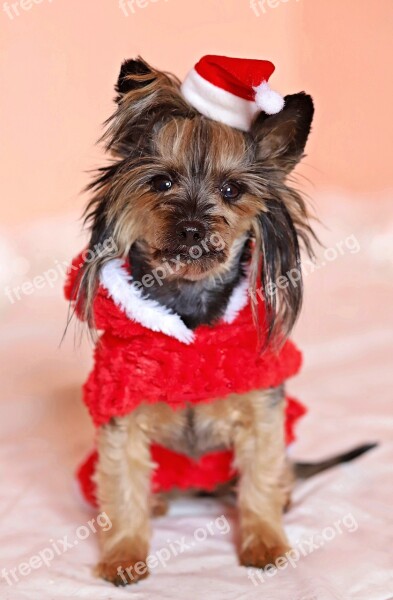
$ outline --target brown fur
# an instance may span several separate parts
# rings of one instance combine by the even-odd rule
[[[171,449],[196,456],[212,450],[233,447],[239,472],[238,497],[241,536],[239,554],[241,564],[261,567],[288,551],[288,545],[282,524],[282,515],[287,499],[283,484],[287,468],[283,435],[284,428],[283,397],[282,388],[252,392],[243,396],[232,395],[227,398],[177,411],[163,404],[140,406],[125,418],[116,418],[109,424],[101,428],[98,439],[99,461],[96,477],[100,509],[107,512],[112,521],[113,527],[101,535],[103,557],[97,569],[100,576],[119,584],[118,567],[133,572],[137,562],[146,563],[150,536],[149,520],[151,509],[150,479],[152,468],[149,452],[151,442],[162,444]],[[136,576],[130,582],[139,580]]]
[[[183,303],[187,304],[187,290],[194,294],[187,306],[193,306],[203,294],[210,306],[195,319],[195,323],[211,323],[221,315],[228,299],[228,291],[238,280],[242,256],[251,254],[251,293],[262,281],[268,321],[267,337],[280,343],[290,332],[301,307],[302,285],[281,287],[271,296],[265,293],[267,286],[292,269],[299,269],[299,238],[310,251],[307,208],[299,193],[287,184],[287,175],[302,157],[313,114],[313,101],[304,93],[287,96],[284,110],[271,118],[261,112],[247,134],[201,116],[181,97],[179,80],[137,59],[123,63],[117,86],[117,110],[109,120],[103,139],[114,160],[101,170],[91,186],[95,193],[87,208],[86,218],[91,224],[90,248],[112,237],[117,249],[117,256],[128,257],[132,250],[144,269],[152,269],[184,251],[177,230],[178,224],[191,219],[201,222],[206,233],[207,250],[199,259],[186,262],[174,273],[168,272],[164,290],[177,296],[184,290]],[[114,419],[100,430],[98,438],[99,461],[96,479],[100,509],[107,512],[113,523],[112,529],[102,533],[102,557],[97,574],[117,584],[130,583],[147,576],[147,569],[136,570],[139,563],[143,565],[148,553],[150,533],[150,513],[166,510],[161,500],[155,504],[150,495],[150,478],[153,467],[149,450],[152,441],[194,457],[217,448],[233,448],[239,474],[238,495],[241,535],[239,554],[241,564],[262,567],[284,553],[288,546],[282,523],[282,513],[289,500],[289,471],[285,456],[283,433],[283,390],[258,390],[175,412],[164,404],[142,405],[126,417]],[[95,329],[92,307],[100,267],[114,256],[108,251],[99,254],[86,265],[78,285],[78,301],[90,326]],[[228,182],[240,191],[235,200],[228,200],[223,191]],[[154,183],[158,176],[170,181],[171,189],[158,191]],[[218,235],[223,243],[218,249],[212,242],[212,235]],[[117,572],[120,566],[129,570],[125,579]],[[157,300],[165,304],[165,296]],[[259,327],[255,309],[255,324]]]

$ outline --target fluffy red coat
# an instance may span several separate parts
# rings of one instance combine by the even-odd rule
[[[126,415],[141,403],[165,402],[174,408],[181,408],[190,403],[206,402],[225,397],[232,393],[240,394],[255,389],[261,389],[278,386],[300,370],[301,354],[291,341],[287,341],[278,353],[269,347],[262,353],[253,320],[246,286],[235,291],[230,301],[231,310],[215,327],[199,326],[192,333],[180,321],[179,317],[153,302],[144,300],[132,288],[128,265],[114,259],[114,268],[107,267],[94,301],[94,315],[97,328],[103,332],[95,349],[95,362],[94,367],[84,387],[84,399],[96,427],[106,423],[113,417]],[[197,461],[156,445],[152,449],[152,457],[157,466],[153,473],[152,487],[154,491],[166,491],[174,487],[185,489],[193,487],[209,491],[232,478],[235,474],[232,464],[233,457],[230,451],[209,453]],[[78,470],[78,478],[85,496],[90,502],[95,502],[94,485],[91,480],[97,458],[94,451]],[[286,398],[286,442],[294,440],[293,425],[305,411],[304,407],[293,398]],[[68,274],[65,290],[66,297],[73,302],[78,274],[83,263],[81,254],[73,262]],[[261,305],[261,318],[265,317]]]

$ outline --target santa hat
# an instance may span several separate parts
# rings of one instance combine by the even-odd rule
[[[184,98],[203,115],[244,131],[248,131],[254,118],[260,110],[270,115],[280,112],[284,106],[284,100],[281,95],[270,89],[268,81],[275,69],[272,63],[264,60],[232,58],[221,56],[208,55],[203,57],[187,75],[181,87]]]

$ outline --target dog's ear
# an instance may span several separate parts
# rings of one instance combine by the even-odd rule
[[[313,255],[309,238],[314,235],[309,225],[306,205],[298,192],[286,185],[285,178],[302,158],[310,130],[314,112],[313,100],[310,96],[303,92],[285,97],[285,105],[281,112],[271,116],[261,113],[256,118],[250,131],[256,145],[256,161],[261,173],[268,181],[267,198],[264,199],[264,210],[259,214],[254,227],[256,239],[256,251],[254,255],[252,274],[252,289],[254,289],[259,275],[262,281],[268,331],[268,339],[275,339],[279,344],[284,341],[292,329],[300,310],[303,292],[302,277],[300,261],[299,239],[302,240],[308,253]],[[255,302],[252,306],[255,314]],[[279,286],[280,281],[285,283]]]
[[[100,140],[106,140],[106,148],[121,158],[128,158],[133,155],[138,156],[148,152],[154,130],[170,118],[181,116],[188,116],[192,110],[180,93],[180,82],[175,76],[152,67],[139,56],[137,59],[126,60],[122,65],[115,88],[118,94],[116,100],[118,106],[116,111],[107,121],[108,128]]]
[[[122,63],[115,89],[119,95],[117,100],[120,100],[124,95],[133,90],[142,88],[155,80],[154,70],[140,57],[126,60]]]
[[[302,92],[294,95],[285,96],[285,105],[281,112],[271,116],[261,112],[252,125],[251,132],[257,144],[257,156],[258,160],[274,165],[286,174],[290,172],[302,158],[309,133],[314,113],[314,107],[312,97]]]

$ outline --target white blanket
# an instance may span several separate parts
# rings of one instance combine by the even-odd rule
[[[303,314],[294,336],[304,352],[305,362],[301,375],[289,383],[289,389],[310,407],[298,430],[299,441],[290,449],[294,459],[317,460],[367,441],[379,441],[379,447],[351,464],[344,465],[299,484],[294,493],[293,506],[284,521],[294,550],[287,567],[265,573],[238,567],[233,541],[236,531],[236,513],[229,500],[179,499],[172,504],[169,514],[154,521],[151,577],[132,587],[116,588],[94,577],[92,570],[98,558],[98,540],[91,519],[96,517],[77,495],[73,472],[75,466],[91,446],[93,430],[80,399],[80,387],[88,371],[91,359],[91,348],[87,342],[74,349],[74,325],[59,349],[68,309],[61,297],[61,276],[28,294],[20,292],[17,300],[14,287],[59,264],[77,251],[75,227],[67,217],[36,225],[28,232],[11,232],[21,239],[16,245],[4,237],[2,247],[14,265],[3,284],[11,286],[13,303],[4,295],[1,302],[0,377],[1,478],[0,519],[0,599],[5,600],[43,600],[81,598],[101,600],[128,598],[234,600],[263,598],[277,600],[388,600],[393,598],[392,473],[392,398],[393,380],[392,291],[392,221],[373,222],[373,217],[353,207],[334,214],[326,210],[325,220],[334,233],[320,232],[328,248],[336,248],[337,257],[319,252],[319,267],[306,273],[306,298]]]

